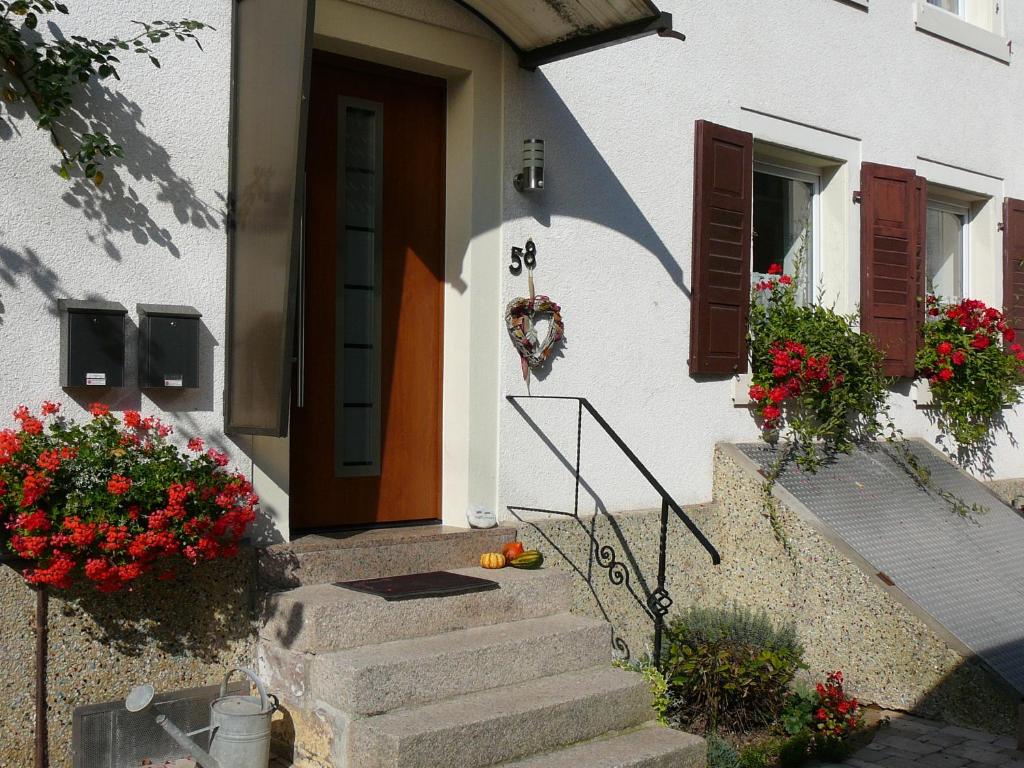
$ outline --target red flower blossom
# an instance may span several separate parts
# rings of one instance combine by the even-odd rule
[[[34,470],[29,469],[23,481],[21,507],[26,507],[33,506],[43,497],[50,486],[51,480],[45,475]]]
[[[986,349],[991,344],[991,339],[986,335],[980,333],[975,335],[970,344],[974,348],[980,350]]]
[[[953,346],[950,342],[946,341],[942,341],[937,345],[936,350],[938,354],[943,356],[948,355],[953,351]]]
[[[776,404],[783,402],[788,397],[788,392],[785,387],[775,386],[769,394],[769,399]]]
[[[792,277],[788,275],[782,275],[779,279],[779,283],[783,285],[788,285],[792,284]]]
[[[202,452],[204,448],[204,440],[199,437],[192,437],[188,442],[187,446],[188,450],[195,452]]]
[[[966,361],[966,353],[962,350],[957,350],[951,355],[951,360],[954,365],[963,365]]]
[[[770,265],[768,270],[768,274],[773,275],[778,275],[782,274],[783,270],[782,266],[776,263]]]
[[[61,407],[59,403],[55,403],[48,400],[42,403],[41,408],[41,412],[44,416],[57,414],[60,410]]]
[[[222,467],[226,466],[229,462],[227,454],[211,448],[208,450],[206,455],[218,466]]]
[[[132,485],[132,479],[116,474],[111,477],[107,484],[107,490],[114,495],[122,495],[128,492]]]
[[[1007,342],[1013,342],[1015,338],[1015,329],[1008,327],[1002,331],[1003,338]]]
[[[124,412],[123,417],[123,421],[126,426],[133,429],[141,426],[142,422],[142,418],[138,411],[129,410]]]
[[[951,368],[941,368],[937,374],[940,381],[949,381],[953,376],[953,372]]]
[[[99,417],[104,416],[110,413],[110,409],[108,405],[99,402],[90,403],[88,410],[93,417]]]
[[[752,385],[748,391],[748,395],[751,400],[758,402],[764,399],[767,395],[766,389],[759,385]]]

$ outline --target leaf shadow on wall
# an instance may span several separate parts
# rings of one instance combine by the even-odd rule
[[[114,239],[117,234],[128,234],[140,245],[155,244],[176,258],[181,255],[170,231],[156,222],[144,198],[151,196],[151,184],[156,186],[156,202],[171,207],[178,223],[200,229],[221,229],[225,219],[224,197],[218,193],[220,206],[215,208],[201,198],[191,181],[180,176],[174,169],[169,152],[147,134],[141,107],[123,94],[94,81],[85,86],[72,117],[64,122],[74,130],[106,133],[124,148],[125,158],[107,158],[102,168],[104,179],[100,186],[80,177],[74,178],[62,198],[67,205],[80,211],[87,220],[99,225],[99,232],[90,236],[90,240],[100,243],[110,258],[120,262],[122,255]],[[142,193],[132,184],[146,185]]]
[[[505,165],[508,181],[505,203],[505,222],[529,215],[544,228],[551,228],[551,216],[585,220],[615,231],[631,240],[659,262],[674,284],[689,298],[692,292],[685,282],[683,267],[639,204],[633,198],[581,123],[543,72],[519,71],[518,102],[529,106],[521,114],[514,113],[505,118],[512,121],[505,134],[525,138],[534,136],[545,139],[545,187],[542,193],[520,194],[512,191],[511,179],[521,168],[522,142],[506,141]],[[630,134],[619,137],[618,142],[637,147],[631,168],[636,171],[649,164],[651,173],[665,178],[666,166],[664,154],[639,151],[657,141],[649,124],[634,120],[630,124]],[[630,262],[642,258],[639,252],[631,250],[612,253],[591,251],[572,254],[574,258],[584,258],[593,269],[608,270],[608,280],[630,269]],[[539,273],[544,269],[543,259],[539,259]],[[591,87],[599,90],[602,86],[596,81]]]
[[[36,250],[27,246],[19,251],[0,244],[0,284],[15,290],[19,289],[22,281],[27,280],[49,300],[49,310],[52,315],[57,316],[57,300],[66,295],[61,283],[59,275],[42,260]],[[0,293],[0,326],[4,323],[3,315],[6,309]]]

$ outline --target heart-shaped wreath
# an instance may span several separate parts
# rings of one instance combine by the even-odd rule
[[[508,304],[505,318],[510,337],[523,362],[524,376],[532,369],[541,365],[550,357],[555,345],[564,337],[564,325],[562,320],[560,306],[545,295],[538,295],[531,298],[517,298]],[[535,324],[537,317],[547,315],[551,321],[546,336],[542,342],[538,339]]]

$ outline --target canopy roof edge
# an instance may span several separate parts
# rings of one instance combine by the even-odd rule
[[[548,0],[527,5],[518,0],[454,0],[494,30],[513,49],[523,69],[534,70],[545,64],[653,34],[685,40],[685,36],[673,30],[671,14],[660,10],[648,0],[594,0],[590,2],[570,4]]]

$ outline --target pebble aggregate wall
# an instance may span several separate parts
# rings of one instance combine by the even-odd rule
[[[792,511],[782,505],[779,515],[791,550],[788,554],[762,512],[761,480],[741,469],[720,446],[714,453],[714,502],[686,510],[719,550],[723,561],[717,569],[682,524],[672,520],[669,530],[667,588],[676,608],[692,604],[719,605],[735,602],[765,609],[779,620],[793,620],[806,650],[807,675],[820,680],[830,670],[842,668],[855,694],[880,706],[1006,734],[1016,733],[1016,703],[1011,693],[973,661],[953,650],[926,625]],[[652,624],[627,589],[612,583],[598,561],[608,562],[608,551],[599,557],[600,547],[612,546],[622,567],[612,569],[629,576],[628,583],[634,595],[646,595],[640,573],[652,589],[657,571],[659,511],[520,522],[520,535],[528,545],[543,549],[551,565],[575,572],[576,604],[583,613],[607,617],[635,658],[651,651]]]
[[[74,598],[57,595],[50,598],[48,678],[50,758],[52,768],[71,768],[72,712],[77,706],[121,700],[136,683],[152,682],[159,692],[219,683],[227,667],[253,665],[255,632],[252,622],[255,594],[255,561],[251,550],[244,550],[237,559],[206,564],[176,582],[150,582],[136,592],[111,595],[88,592],[77,593]],[[0,565],[0,690],[5,696],[0,713],[0,768],[26,768],[34,763],[34,734],[35,594],[12,568]]]

